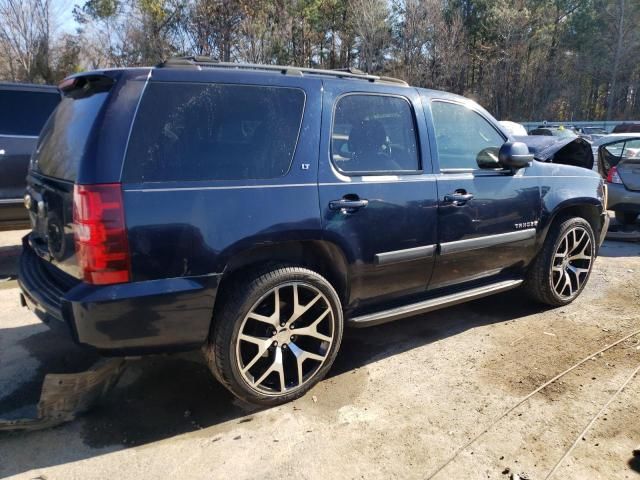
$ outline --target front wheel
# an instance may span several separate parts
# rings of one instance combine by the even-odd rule
[[[235,282],[227,288],[227,293],[216,313],[212,334],[205,351],[209,366],[217,378],[236,396],[247,402],[268,406],[284,403],[301,396],[323,378],[333,363],[342,339],[343,317],[339,297],[329,282],[316,272],[304,268],[283,266],[252,274],[247,280]]]
[[[590,275],[596,252],[596,242],[592,227],[585,219],[578,217],[572,217],[558,222],[553,225],[547,235],[543,247],[531,266],[525,282],[525,290],[536,300],[552,306],[560,306],[568,304],[577,298],[584,288]]]

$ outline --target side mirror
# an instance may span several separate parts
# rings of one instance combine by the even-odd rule
[[[499,160],[499,149],[496,147],[489,147],[480,151],[477,156],[476,159],[477,164],[480,169],[499,169],[503,168]]]
[[[498,156],[500,164],[505,167],[514,169],[518,169],[526,167],[534,160],[534,156],[529,151],[527,145],[521,142],[512,142],[508,141],[501,146]]]

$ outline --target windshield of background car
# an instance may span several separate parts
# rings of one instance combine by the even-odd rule
[[[255,179],[280,178],[288,172],[293,158],[301,124],[305,101],[304,91],[296,88],[223,84],[207,84],[156,82],[148,85],[141,102],[134,124],[126,157],[124,174],[125,182],[142,182]]]

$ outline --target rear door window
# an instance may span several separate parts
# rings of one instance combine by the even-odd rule
[[[336,104],[332,132],[332,159],[337,168],[346,173],[374,174],[388,172],[414,172],[420,170],[414,115],[410,104],[405,98],[390,96],[363,94],[350,94],[339,99]]]
[[[282,177],[288,172],[294,155],[304,110],[305,94],[298,88],[216,84],[192,84],[156,82],[148,85],[135,120],[126,157],[124,177],[126,181],[133,182],[263,179]]]
[[[21,136],[38,136],[45,123],[53,111],[60,101],[60,95],[55,92],[37,92],[13,90],[0,90],[0,134],[4,135]]]

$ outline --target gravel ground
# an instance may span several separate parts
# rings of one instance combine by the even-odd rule
[[[640,442],[640,348],[640,243],[606,242],[583,296],[568,307],[546,310],[529,302],[521,292],[515,291],[395,323],[364,330],[348,331],[336,363],[329,376],[300,401],[260,411],[239,403],[210,377],[198,354],[150,357],[132,361],[117,387],[101,405],[70,424],[40,432],[0,434],[0,476],[30,479],[179,478],[364,478],[509,479],[513,473],[523,478],[594,479],[640,478],[640,459],[633,459],[632,452]],[[51,331],[19,304],[15,279],[15,251],[22,232],[0,234],[0,325],[0,418],[33,414],[43,376],[48,372],[82,371],[96,359],[92,354],[73,346],[62,332]]]

